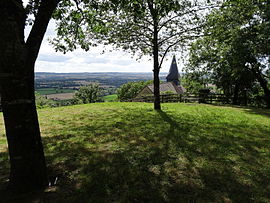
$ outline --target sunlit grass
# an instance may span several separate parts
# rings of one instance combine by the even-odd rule
[[[118,94],[115,94],[111,95],[107,95],[103,97],[104,101],[107,102],[113,102],[117,101],[118,96],[116,95]]]
[[[49,173],[51,179],[59,178],[53,198],[60,201],[89,202],[187,202],[193,201],[208,202],[270,202],[270,188],[269,184],[270,174],[270,111],[245,108],[225,107],[197,104],[162,104],[162,111],[153,111],[153,104],[137,103],[100,103],[38,110]],[[3,129],[3,125],[0,125],[0,143],[1,161],[7,162],[7,156]],[[4,172],[8,175],[7,166]]]

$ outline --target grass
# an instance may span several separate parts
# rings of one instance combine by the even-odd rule
[[[115,102],[117,99],[117,94],[112,94],[114,95],[107,95],[103,97],[103,98],[105,102]]]
[[[72,89],[65,89],[49,88],[41,88],[39,89],[38,89],[35,91],[42,95],[58,94],[61,93],[72,93],[76,91]]]
[[[53,183],[57,178],[57,184],[37,194],[30,194],[24,197],[27,201],[44,202],[270,202],[270,111],[255,109],[216,106],[197,104],[162,104],[162,111],[153,111],[152,104],[138,103],[101,103],[97,104],[81,105],[38,110],[40,122],[50,179]],[[8,177],[8,158],[2,124],[0,134],[0,157],[1,161],[0,172],[0,185]],[[19,196],[6,197],[8,201],[18,200]]]

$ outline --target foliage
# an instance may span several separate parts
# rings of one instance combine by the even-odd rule
[[[217,1],[212,1],[212,3],[205,1],[175,0],[157,1],[152,0],[148,1],[138,0],[132,0],[130,1],[97,1],[93,2],[85,1],[62,3],[59,4],[58,9],[54,14],[57,24],[57,37],[51,41],[57,51],[67,52],[76,49],[78,45],[81,49],[89,50],[90,46],[96,46],[101,43],[105,44],[112,44],[116,47],[142,55],[153,55],[153,49],[154,23],[156,23],[158,36],[159,51],[160,57],[171,50],[177,50],[182,46],[180,42],[184,43],[191,39],[194,34],[199,33],[200,27],[198,27],[200,19],[198,15],[209,12],[212,7],[216,5]],[[70,5],[74,7],[68,10],[67,9]]]
[[[49,107],[56,107],[57,105],[57,103],[55,101],[48,99],[44,96],[39,94],[39,93],[36,92],[35,94],[35,98],[36,104],[37,109]]]
[[[153,111],[152,104],[142,103],[121,103],[104,103],[81,105],[39,110],[39,115],[44,146],[48,164],[50,181],[57,184],[39,193],[32,193],[25,195],[11,195],[7,193],[1,193],[1,202],[135,202],[189,202],[237,202],[269,202],[270,156],[270,111],[261,109],[221,107],[208,105],[188,104],[179,103],[175,104],[162,104],[163,111]],[[5,144],[0,144],[0,185],[4,184],[8,174],[8,152]],[[0,143],[4,139],[3,120],[0,124]]]
[[[197,72],[193,72],[191,73],[187,73],[182,76],[181,83],[184,88],[185,86],[186,91],[189,93],[198,94],[199,90],[205,87],[207,83],[207,79],[202,77],[201,78],[201,74]]]
[[[91,84],[84,86],[80,87],[78,91],[75,92],[74,98],[77,102],[78,103],[84,103],[82,104],[90,103],[94,103],[100,101],[101,101],[101,90],[98,84]]]
[[[122,101],[127,101],[133,98],[147,85],[152,83],[152,81],[141,81],[137,82],[129,82],[125,84],[124,84],[119,88],[117,90],[117,95],[119,100]]]
[[[191,49],[190,63],[188,68],[191,72],[195,70],[201,72],[207,73],[205,77],[211,78],[213,83],[218,87],[223,89],[224,93],[228,96],[233,96],[236,104],[237,98],[246,93],[246,91],[253,92],[253,88],[258,81],[264,91],[266,104],[270,107],[270,93],[269,86],[267,86],[269,67],[266,63],[269,63],[269,49],[264,45],[269,43],[270,38],[266,31],[269,30],[269,13],[268,15],[269,1],[264,0],[260,1],[244,1],[226,0],[220,9],[214,11],[206,17],[205,32],[205,36],[194,43]]]

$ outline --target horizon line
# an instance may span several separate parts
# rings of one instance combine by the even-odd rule
[[[150,74],[154,73],[152,71],[150,72],[141,72],[137,71],[139,72],[135,72],[119,71],[111,71],[103,72],[105,71],[97,72],[98,71],[90,72],[47,72],[39,71],[35,71],[35,73],[52,73],[56,74],[61,73],[67,73],[71,74],[74,73],[72,74],[85,73],[152,73]],[[169,73],[167,72],[159,72],[162,73]]]

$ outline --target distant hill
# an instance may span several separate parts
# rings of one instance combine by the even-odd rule
[[[36,89],[45,88],[69,88],[76,87],[90,83],[95,82],[99,83],[101,86],[106,87],[118,88],[123,84],[128,82],[135,81],[143,81],[152,80],[153,76],[151,72],[140,72],[136,73],[128,72],[101,72],[69,73],[61,73],[39,72],[35,72],[35,79]],[[165,80],[167,73],[160,73],[160,79]]]

